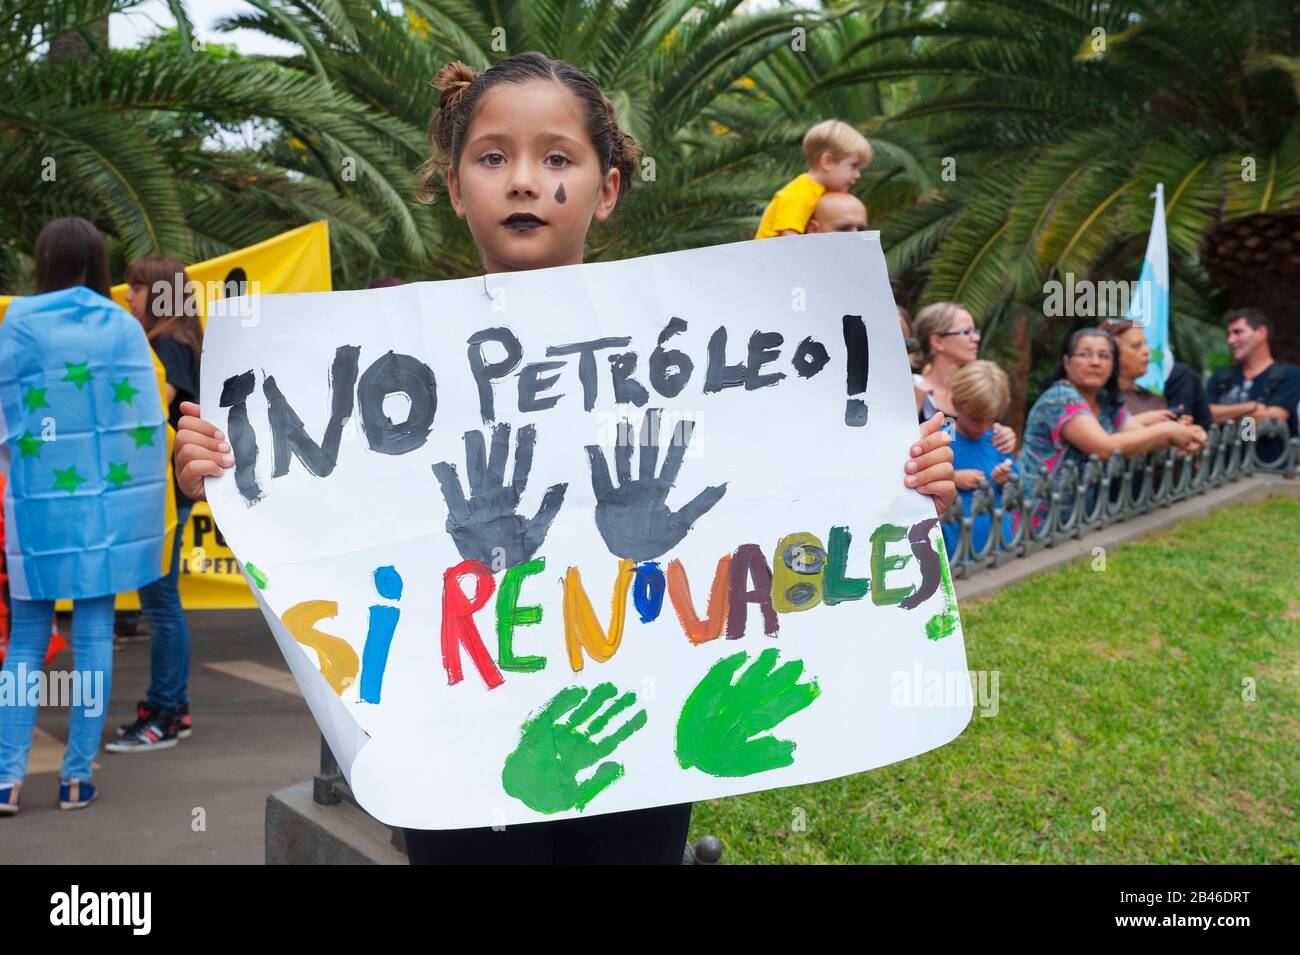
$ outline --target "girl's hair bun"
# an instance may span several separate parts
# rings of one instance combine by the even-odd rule
[[[436,126],[436,145],[445,157],[449,155],[452,147],[452,125],[459,111],[464,95],[479,74],[472,68],[460,61],[456,61],[443,66],[436,74],[430,84],[440,91],[438,118]]]

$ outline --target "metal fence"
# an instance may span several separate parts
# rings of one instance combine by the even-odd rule
[[[1290,437],[1286,423],[1266,419],[1243,426],[1235,420],[1211,427],[1205,447],[1197,454],[1180,456],[1174,448],[1127,457],[1117,453],[1104,462],[1094,455],[1080,469],[1072,463],[1061,466],[1049,477],[1040,473],[1028,488],[1014,475],[1003,485],[1000,502],[987,481],[972,493],[967,513],[959,497],[940,519],[946,528],[958,527],[957,542],[949,560],[953,577],[967,577],[979,571],[1147,513],[1260,472],[1293,476],[1300,457],[1300,439]],[[989,529],[981,549],[974,548],[972,530],[976,518],[990,515]],[[1266,460],[1259,455],[1260,442],[1272,443],[1274,457]]]

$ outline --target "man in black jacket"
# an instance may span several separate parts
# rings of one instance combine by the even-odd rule
[[[1206,390],[1215,422],[1246,418],[1255,420],[1272,419],[1285,421],[1292,436],[1297,434],[1297,420],[1300,402],[1300,370],[1293,365],[1275,362],[1271,354],[1272,326],[1265,314],[1254,307],[1231,310],[1226,317],[1227,341],[1235,364],[1217,370],[1211,377]],[[1280,439],[1260,437],[1257,456],[1266,463],[1277,460],[1285,449]]]

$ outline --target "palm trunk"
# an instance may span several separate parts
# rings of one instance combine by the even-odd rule
[[[1227,290],[1231,308],[1253,306],[1263,311],[1271,320],[1273,328],[1270,344],[1273,357],[1280,362],[1300,363],[1300,214],[1275,214],[1265,213],[1221,224],[1208,234],[1201,250],[1201,260],[1210,275]]]
[[[51,63],[70,58],[89,63],[93,57],[93,51],[81,31],[71,30],[56,36],[50,44],[49,57]],[[105,18],[87,26],[83,29],[91,38],[91,42],[103,49],[107,49],[109,44],[108,20]]]
[[[1017,308],[1012,315],[1009,340],[1014,351],[1014,360],[1008,370],[1011,388],[1011,403],[1007,417],[1007,422],[1019,436],[1023,436],[1028,410],[1027,399],[1030,373],[1032,368],[1032,339],[1028,313]]]

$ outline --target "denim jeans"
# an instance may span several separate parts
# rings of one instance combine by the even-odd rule
[[[76,678],[69,681],[49,681],[51,694],[59,682],[72,692],[69,700],[46,698],[53,704],[70,703],[67,746],[59,782],[92,781],[92,761],[99,748],[110,696],[113,653],[114,594],[74,601],[72,639]],[[0,706],[0,782],[21,782],[24,777],[38,712],[29,689],[39,678],[51,636],[55,605],[53,601],[12,599],[10,643],[4,665],[4,679],[14,689],[13,699]]]
[[[181,532],[188,520],[193,507],[193,501],[178,506],[177,528],[170,569],[167,575],[137,591],[141,606],[149,623],[151,639],[151,683],[147,693],[148,703],[155,708],[174,710],[188,702],[187,687],[190,663],[190,633],[179,595],[179,565],[181,549]]]

